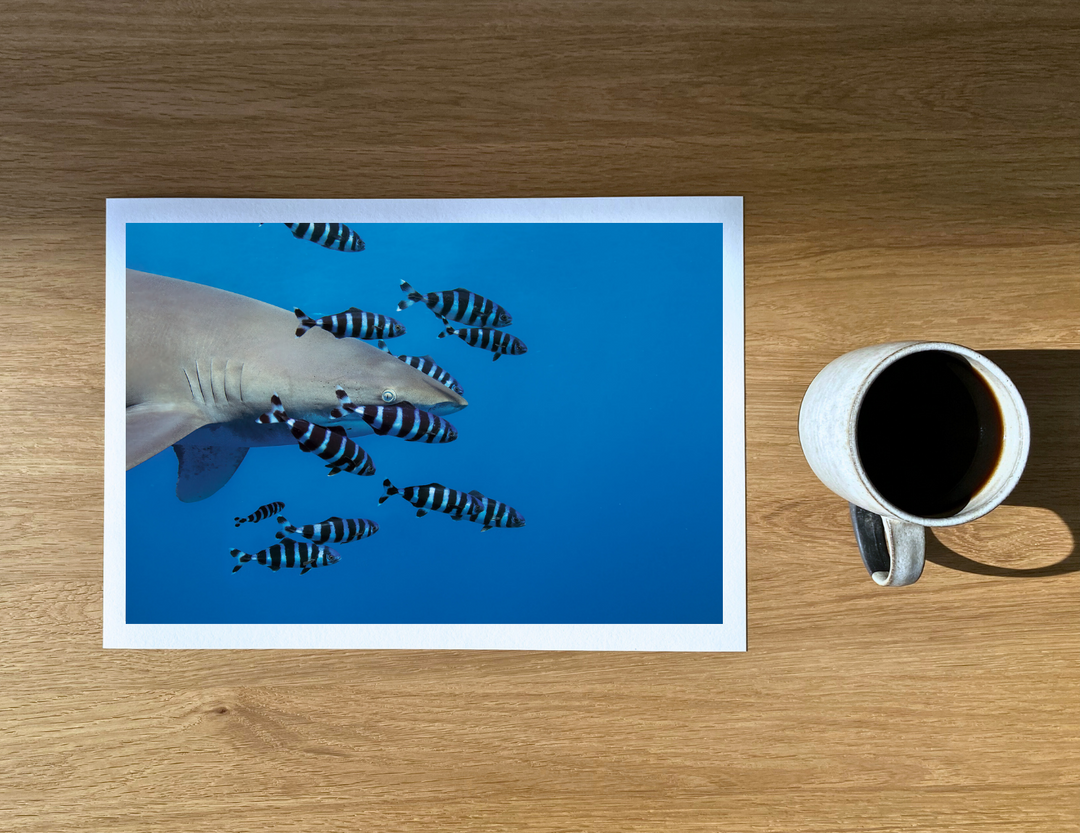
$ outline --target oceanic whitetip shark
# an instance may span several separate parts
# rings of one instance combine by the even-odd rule
[[[407,403],[442,416],[467,406],[465,398],[381,349],[351,338],[338,339],[318,327],[297,339],[295,313],[245,296],[181,280],[128,270],[126,290],[126,442],[128,470],[172,445],[178,457],[177,497],[187,502],[205,499],[226,484],[252,446],[284,445],[296,443],[287,426],[258,424],[258,417],[269,409],[271,395],[277,392],[290,416],[327,425],[330,411],[338,406],[337,385],[345,389],[354,403],[369,405]],[[348,416],[338,421],[351,437],[371,433],[371,428],[358,417]]]

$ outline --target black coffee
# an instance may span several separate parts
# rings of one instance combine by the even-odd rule
[[[941,351],[927,351],[904,357],[886,369],[872,384],[863,401],[857,421],[857,449],[867,476],[885,500],[903,511],[925,517],[946,517],[958,514],[989,479],[999,461],[1004,430],[999,404],[983,378],[961,357]]]

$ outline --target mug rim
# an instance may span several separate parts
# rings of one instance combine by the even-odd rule
[[[1030,425],[1026,407],[1015,384],[1001,368],[978,352],[955,343],[935,341],[902,342],[896,350],[883,357],[863,379],[854,397],[848,420],[847,438],[856,472],[861,484],[875,500],[895,518],[927,527],[942,527],[958,525],[979,518],[993,510],[1005,500],[1015,487],[1023,473],[1030,448]],[[994,493],[994,498],[953,515],[941,518],[932,518],[909,513],[884,498],[865,472],[858,449],[857,436],[858,419],[865,396],[880,374],[894,363],[909,355],[931,351],[940,351],[962,356],[980,370],[986,371],[1001,386],[1012,401],[1019,421],[1015,428],[1020,433],[1020,447],[1012,462],[1012,470]],[[991,386],[991,392],[997,400],[1002,413],[1003,432],[1002,445],[1009,420],[1002,405],[1000,392]]]

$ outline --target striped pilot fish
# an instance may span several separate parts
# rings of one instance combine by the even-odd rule
[[[364,241],[352,230],[346,225],[338,223],[285,223],[295,237],[313,242],[330,249],[353,252],[365,250]]]
[[[393,338],[403,335],[406,331],[404,326],[396,320],[378,313],[368,312],[352,307],[345,311],[316,319],[310,317],[299,308],[293,308],[297,319],[297,328],[295,334],[298,339],[314,326],[325,329],[337,338],[380,339]]]
[[[396,405],[357,405],[352,402],[344,389],[339,386],[335,389],[341,406],[331,411],[330,418],[341,419],[347,412],[359,416],[379,435],[399,437],[407,441],[417,441],[430,443],[455,441],[458,435],[455,427],[446,420],[430,412],[418,409],[408,403]]]
[[[432,378],[439,383],[456,392],[463,395],[464,391],[460,384],[448,371],[436,364],[430,355],[420,356],[398,355],[398,359]],[[384,341],[378,341],[378,347],[388,353],[392,354]]]
[[[471,346],[477,347],[494,352],[493,361],[506,354],[515,355],[520,355],[527,352],[527,346],[519,339],[514,336],[497,329],[483,327],[463,329],[456,329],[443,319],[447,326],[445,332],[439,333],[438,337],[443,338],[448,334],[457,336]]]
[[[463,492],[449,488],[437,483],[399,488],[394,486],[389,479],[385,479],[383,485],[386,493],[378,499],[379,504],[384,503],[391,495],[399,494],[408,502],[417,507],[416,517],[423,517],[429,510],[446,513],[456,520],[460,520],[465,515],[476,510],[471,496]]]
[[[269,568],[276,573],[281,567],[292,568],[301,567],[301,575],[314,568],[338,563],[341,555],[331,548],[308,542],[298,542],[290,539],[286,539],[254,554],[233,548],[229,553],[240,560],[231,572],[236,573],[246,562],[254,561]]]
[[[246,522],[256,523],[281,511],[285,507],[285,503],[280,501],[276,501],[259,507],[256,511],[244,518],[238,517],[234,517],[235,525],[237,527]]]
[[[469,495],[473,500],[474,510],[469,513],[468,520],[483,523],[483,532],[495,527],[504,527],[508,528],[521,527],[525,525],[525,519],[513,508],[495,499],[486,497],[476,490],[470,490]]]
[[[300,419],[289,418],[284,410],[280,397],[275,392],[271,398],[272,409],[258,418],[257,422],[264,424],[283,423],[287,424],[302,451],[315,453],[322,459],[326,461],[330,476],[343,471],[353,472],[365,476],[375,474],[375,466],[369,455],[358,445],[348,437],[343,429],[337,426],[328,428]]]
[[[421,294],[405,280],[401,280],[400,285],[403,292],[407,293],[407,298],[397,304],[397,309],[401,311],[417,302],[424,302],[437,316],[474,326],[506,327],[512,323],[512,317],[508,311],[490,300],[463,288],[425,294]]]
[[[345,519],[337,517],[330,517],[319,523],[300,526],[293,525],[283,516],[278,516],[276,520],[282,525],[282,530],[276,533],[277,539],[283,539],[290,535],[296,535],[320,544],[329,542],[338,543],[347,543],[371,536],[379,530],[379,525],[373,521],[360,518]]]

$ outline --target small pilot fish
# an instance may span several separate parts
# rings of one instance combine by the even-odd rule
[[[399,355],[397,358],[452,390],[462,395],[464,391],[459,382],[447,371],[435,363],[430,355],[420,356]],[[379,348],[389,353],[391,352],[384,342],[380,340],[378,344]]]
[[[387,493],[377,499],[380,505],[393,495],[399,494],[408,502],[417,507],[416,517],[423,517],[429,510],[442,512],[449,515],[455,520],[460,520],[466,514],[475,511],[471,496],[463,492],[449,488],[437,483],[399,488],[395,487],[388,478],[382,483]]]
[[[463,395],[464,391],[459,382],[447,371],[435,363],[431,356],[411,356],[403,355],[397,357],[402,361],[411,366],[457,393]]]
[[[494,352],[493,361],[505,354],[518,355],[527,353],[527,346],[519,339],[514,336],[496,329],[483,327],[464,329],[455,329],[444,319],[447,326],[445,332],[439,333],[438,337],[442,338],[449,334],[457,336],[471,346],[479,347]]]
[[[400,280],[401,290],[407,293],[407,299],[398,303],[397,309],[401,311],[417,302],[423,302],[438,316],[470,325],[501,327],[509,326],[512,322],[512,317],[508,311],[490,300],[463,288],[425,294],[421,294],[405,280]]]
[[[380,339],[393,338],[403,335],[406,331],[404,326],[399,322],[381,314],[364,311],[352,306],[346,311],[316,319],[310,317],[299,308],[294,308],[297,321],[296,338],[300,337],[313,327],[318,327],[326,330],[338,338],[350,337],[361,339]]]
[[[264,519],[280,512],[285,506],[284,502],[276,501],[259,507],[256,511],[244,518],[238,517],[234,517],[235,525],[237,527],[246,522],[256,523]]]
[[[337,517],[330,517],[316,524],[297,526],[290,524],[284,516],[278,516],[276,520],[282,525],[282,531],[276,533],[277,539],[284,539],[288,535],[298,535],[319,544],[328,542],[347,543],[371,536],[379,530],[379,525],[373,521],[360,518],[345,519]]]
[[[396,405],[357,405],[352,402],[344,389],[338,386],[336,391],[341,407],[333,409],[329,415],[334,419],[340,419],[347,413],[352,413],[361,417],[372,429],[376,434],[398,437],[408,441],[417,441],[430,443],[455,441],[458,435],[455,427],[447,421],[430,412],[418,409],[407,403]]]
[[[479,522],[484,525],[482,531],[486,531],[494,527],[521,527],[525,525],[525,519],[514,509],[506,504],[491,498],[486,497],[476,490],[470,490],[469,494],[473,499],[473,507],[479,511],[470,512],[468,519],[474,522]]]
[[[269,568],[276,573],[281,567],[292,568],[301,567],[301,575],[313,568],[338,563],[341,555],[334,550],[316,543],[298,542],[290,539],[286,539],[279,543],[253,554],[235,548],[230,550],[232,557],[239,559],[239,563],[232,569],[233,574],[242,568],[244,563],[254,561]]]
[[[285,223],[295,237],[317,243],[327,248],[342,251],[363,251],[365,247],[364,241],[352,230],[346,225],[338,223]]]
[[[264,424],[281,423],[287,424],[304,452],[313,452],[326,461],[330,476],[342,471],[355,472],[359,475],[367,476],[375,474],[375,466],[369,455],[345,434],[344,430],[339,427],[328,428],[300,419],[289,418],[283,408],[282,401],[275,392],[271,398],[272,409],[258,418],[257,422]]]

